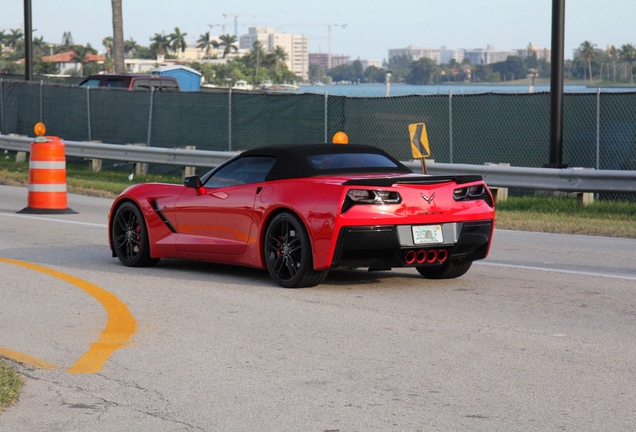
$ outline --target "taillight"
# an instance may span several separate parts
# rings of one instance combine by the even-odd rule
[[[383,205],[400,203],[402,199],[399,193],[394,191],[359,189],[352,189],[347,192],[342,211],[344,213],[354,205],[361,204],[374,204]]]
[[[492,200],[484,184],[470,186],[458,188],[454,190],[453,195],[455,201],[484,200],[492,207]]]

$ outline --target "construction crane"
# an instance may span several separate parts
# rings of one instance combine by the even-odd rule
[[[242,16],[257,17],[257,15],[253,15],[233,14],[223,14],[223,17],[227,19],[229,17],[233,17],[234,23],[234,36],[238,37],[238,17]]]
[[[212,30],[213,27],[221,27],[222,29],[222,33],[225,34],[225,29],[227,24],[225,23],[221,23],[219,24],[208,24],[208,28],[209,26]]]
[[[347,26],[347,24],[327,24],[328,30],[328,69],[332,69],[332,60],[331,41],[331,31],[332,27],[342,27],[344,30]]]
[[[315,26],[325,27],[325,25],[328,29],[328,52],[327,54],[328,58],[327,65],[328,63],[327,69],[332,69],[332,50],[331,46],[332,34],[332,27],[342,27],[344,30],[347,26],[347,24],[333,24],[311,25],[300,25],[292,24],[290,25],[282,25],[277,28],[277,30],[283,27],[299,26],[300,27],[317,27]]]

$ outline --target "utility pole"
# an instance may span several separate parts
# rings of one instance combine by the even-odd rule
[[[563,72],[564,64],[564,30],[565,0],[552,0],[552,25],[551,58],[550,102],[550,140],[549,163],[544,166],[548,168],[564,168],[568,166],[562,162],[563,144],[563,92],[564,76]]]
[[[31,0],[24,0],[24,25],[25,29],[24,33],[25,43],[25,81],[33,81],[33,60],[32,37],[33,39],[32,30],[32,17]]]

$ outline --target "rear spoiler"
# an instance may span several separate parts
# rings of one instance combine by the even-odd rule
[[[480,175],[458,175],[456,176],[417,176],[407,177],[403,176],[383,178],[370,178],[352,179],[343,183],[343,185],[376,186],[386,187],[395,185],[396,184],[419,184],[424,185],[451,182],[455,182],[457,184],[463,184],[481,181],[483,181],[483,177]]]

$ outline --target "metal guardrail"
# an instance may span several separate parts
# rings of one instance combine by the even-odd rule
[[[571,192],[620,193],[636,193],[636,171],[597,170],[572,168],[555,169],[549,168],[512,167],[493,165],[451,164],[428,162],[427,173],[435,175],[464,174],[477,174],[482,176],[487,184],[492,187]],[[175,148],[163,148],[80,142],[64,141],[67,156],[143,163],[150,163],[181,166],[214,167],[239,153],[237,152],[226,152],[191,150]],[[29,152],[34,138],[0,135],[0,148],[13,151]],[[415,172],[421,171],[420,161],[404,163]]]
[[[124,145],[69,141],[63,140],[66,156],[95,159],[122,161],[137,163],[149,163],[180,166],[207,167],[213,167],[218,165],[239,153],[237,152],[204,151],[179,148],[162,148],[133,145]],[[30,152],[30,146],[35,138],[0,135],[0,149],[24,152]]]

